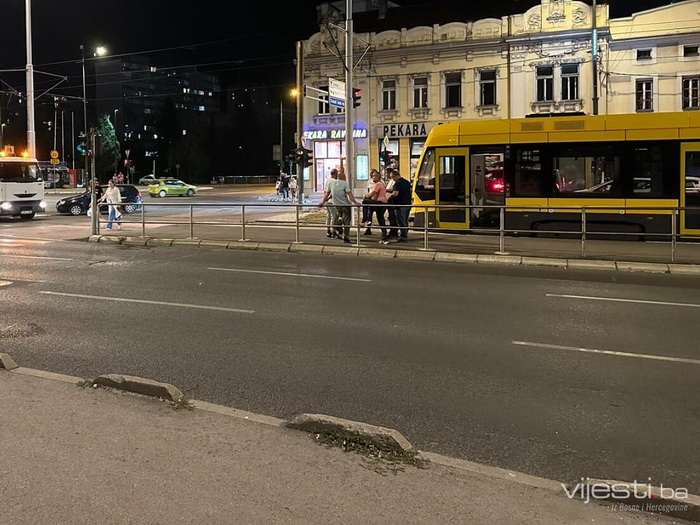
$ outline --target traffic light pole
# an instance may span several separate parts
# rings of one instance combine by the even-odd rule
[[[33,65],[32,40],[31,0],[26,0],[25,5],[26,27],[26,52],[27,56],[26,73],[26,77],[27,89],[26,93],[27,111],[27,149],[31,158],[37,158],[36,143],[35,118],[34,74]]]
[[[353,49],[354,45],[353,36],[353,0],[346,0],[346,26],[345,57],[346,75],[345,120],[345,125],[346,137],[345,135],[346,168],[347,180],[351,190],[354,186],[355,167],[354,140],[354,105],[353,72],[354,62]]]
[[[297,148],[303,148],[303,128],[304,102],[305,94],[303,72],[303,44],[301,40],[296,43],[296,83],[297,95],[296,100],[297,104],[296,108],[297,112],[296,132],[297,140]],[[305,191],[304,176],[304,167],[301,160],[298,158],[297,169],[297,196],[299,204],[303,204],[304,200],[303,196]]]
[[[85,51],[83,45],[80,45],[80,49],[82,54],[82,72],[83,94],[83,115],[84,133],[87,138],[88,133],[87,124],[88,119],[87,116],[87,106],[86,83]],[[86,154],[85,158],[85,162],[83,178],[84,183],[87,184],[89,180],[88,178],[89,170],[89,159]]]
[[[98,223],[99,211],[97,205],[97,201],[96,188],[97,186],[95,178],[95,167],[96,141],[94,128],[90,129],[88,141],[88,151],[86,154],[86,167],[89,161],[92,165],[92,176],[90,181],[91,199],[91,208],[92,212],[91,221],[91,229],[92,235],[98,235]]]

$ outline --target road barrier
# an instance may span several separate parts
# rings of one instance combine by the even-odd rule
[[[387,223],[386,230],[418,232],[422,238],[422,246],[419,250],[431,251],[430,240],[436,236],[474,234],[498,237],[499,242],[497,255],[506,255],[506,237],[521,235],[538,235],[575,236],[580,239],[580,257],[585,259],[588,255],[588,244],[591,238],[629,238],[661,240],[670,244],[670,262],[676,263],[679,234],[678,217],[687,212],[700,214],[700,208],[680,207],[657,207],[581,206],[540,207],[524,206],[510,207],[494,205],[401,205],[381,204],[391,217],[392,211],[399,208],[410,208],[413,217],[422,217],[422,224],[401,227]],[[179,225],[187,228],[189,239],[195,238],[196,226],[223,226],[240,228],[240,241],[249,241],[248,230],[258,228],[294,229],[294,243],[301,243],[301,231],[310,229],[325,230],[332,227],[325,224],[303,223],[302,212],[319,208],[313,205],[290,203],[223,203],[141,202],[139,220],[121,220],[125,224],[140,224],[142,236],[146,237],[148,225]],[[645,214],[644,215],[670,216],[670,229],[666,232],[627,231],[591,229],[590,224],[615,226],[615,221],[592,221],[591,217],[606,212],[620,216]],[[575,230],[541,230],[506,228],[507,213],[521,213],[525,212],[546,213],[563,222],[581,225]],[[498,225],[493,227],[475,227],[468,230],[459,230],[455,227],[437,227],[431,224],[430,218],[446,211],[456,211],[466,216],[494,209],[493,217],[498,216]],[[294,213],[294,221],[251,221],[247,219],[246,212],[259,209]],[[351,227],[355,238],[355,247],[361,247],[362,231],[365,227],[362,222],[362,207],[356,207],[349,225],[339,223],[332,228]],[[238,220],[212,221],[197,216],[196,211],[202,212],[208,209],[232,210],[238,214]],[[146,208],[172,208],[181,209],[186,219],[177,221],[148,216]],[[573,222],[556,215],[557,211],[576,215],[581,219]],[[110,221],[99,216],[95,234],[99,235],[102,225]],[[101,206],[120,206],[116,204],[104,204]],[[373,223],[371,228],[378,229],[378,225]]]

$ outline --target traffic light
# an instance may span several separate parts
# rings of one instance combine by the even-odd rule
[[[353,92],[353,108],[357,108],[361,105],[362,89],[354,89]]]
[[[296,151],[296,161],[301,167],[303,169],[311,167],[313,163],[312,151],[305,148],[298,148]]]
[[[88,152],[86,144],[83,140],[76,147],[76,149],[80,155],[87,155]]]
[[[392,152],[387,150],[382,150],[379,155],[380,161],[384,166],[390,166],[392,162],[393,156]]]

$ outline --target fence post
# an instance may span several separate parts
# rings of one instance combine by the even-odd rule
[[[507,252],[505,250],[505,207],[501,206],[499,212],[499,251],[495,253],[498,255],[507,255]]]
[[[296,218],[295,227],[295,239],[294,243],[299,244],[300,242],[300,212],[299,205],[295,203],[295,214]]]
[[[587,229],[586,216],[586,212],[585,207],[581,207],[582,225],[582,237],[581,252],[582,258],[587,258],[586,241],[586,233]]]
[[[189,238],[192,239],[194,238],[194,231],[193,210],[193,206],[191,203],[189,206],[190,230],[190,233]]]
[[[676,259],[677,237],[676,239],[677,223],[677,218],[676,214],[678,210],[673,208],[671,218],[671,263],[675,263]]]
[[[361,235],[361,219],[362,207],[360,206],[356,208],[357,236],[356,247],[361,247],[360,239]]]
[[[240,241],[247,241],[246,236],[246,226],[245,209],[245,205],[241,205],[241,217],[242,215],[241,224],[242,229],[241,232],[241,237]]]
[[[428,224],[429,220],[428,219],[428,208],[424,206],[424,243],[423,250],[425,251],[429,251],[429,231]]]
[[[145,212],[145,205],[142,201],[141,206],[141,219],[142,233],[142,237],[146,237],[146,233]]]

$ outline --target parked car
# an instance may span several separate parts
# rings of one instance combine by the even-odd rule
[[[142,177],[138,180],[138,184],[143,186],[147,186],[154,183],[158,180],[155,176],[154,174],[150,174],[143,177]]]
[[[187,184],[180,180],[172,178],[167,179],[158,179],[153,184],[149,185],[148,190],[149,195],[153,197],[165,197],[171,195],[187,196],[192,197],[196,192],[198,187]]]
[[[85,214],[90,206],[91,200],[89,190],[82,193],[67,197],[58,201],[55,207],[59,213],[68,213],[75,216]],[[143,201],[140,191],[133,185],[117,185],[121,194],[121,199],[123,204],[122,211],[127,214],[137,212],[140,208],[139,204]],[[105,215],[108,211],[107,206],[101,205],[100,212]],[[102,189],[98,186],[97,191],[98,199],[103,195]]]

